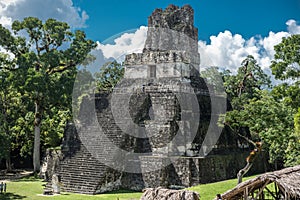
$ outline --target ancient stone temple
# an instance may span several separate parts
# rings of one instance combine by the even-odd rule
[[[124,77],[112,92],[96,94],[84,99],[81,105],[78,118],[67,126],[62,147],[62,156],[55,171],[60,177],[62,191],[90,194],[100,193],[121,188],[136,190],[141,190],[146,187],[182,188],[204,183],[222,180],[235,177],[238,170],[244,166],[247,152],[243,147],[247,146],[225,127],[218,127],[217,122],[220,114],[224,113],[230,106],[224,94],[215,94],[213,89],[199,75],[200,56],[198,52],[198,29],[194,27],[194,10],[189,6],[178,7],[171,5],[164,10],[156,9],[149,18],[147,39],[142,53],[134,53],[126,56],[124,63],[125,67],[125,73]],[[263,165],[254,165],[252,171],[263,170]]]

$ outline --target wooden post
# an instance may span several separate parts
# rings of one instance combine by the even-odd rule
[[[288,196],[286,190],[284,193],[285,197],[283,198],[286,200],[288,200]]]
[[[264,192],[263,194],[264,189],[270,182],[270,180],[267,180],[263,186],[259,189],[259,191],[256,196],[255,199],[256,199],[260,198],[258,197],[261,196],[261,199],[264,199]]]
[[[276,200],[279,199],[279,190],[276,182],[274,182],[275,186]]]
[[[275,194],[267,187],[265,188],[274,199],[275,197],[275,200],[278,200],[276,193]]]
[[[246,187],[244,193],[244,200],[247,200],[248,198],[248,187]]]

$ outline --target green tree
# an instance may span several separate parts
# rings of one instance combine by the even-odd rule
[[[17,120],[17,116],[23,106],[21,103],[21,96],[18,92],[14,86],[15,78],[14,74],[10,70],[14,65],[13,61],[8,54],[0,53],[0,112],[0,160],[4,158],[6,161],[6,166],[8,171],[12,170],[11,169],[11,156],[12,144],[11,146],[12,139],[12,135],[11,130],[14,125],[15,127],[15,121]]]
[[[289,79],[298,79],[300,76],[300,34],[296,35],[291,35],[290,37],[284,38],[283,38],[281,43],[280,43],[274,47],[275,52],[274,59],[272,62],[271,66],[272,72],[275,76],[276,79],[284,80]]]
[[[293,140],[291,140],[287,149],[287,154],[286,165],[288,166],[292,166],[299,165],[300,163],[300,153],[299,155],[300,149],[300,108],[298,108],[298,112],[295,114],[294,119],[294,124],[295,130],[293,134],[292,133]]]
[[[265,90],[260,92],[261,94],[259,99],[254,98],[249,101],[249,103],[245,104],[242,110],[236,111],[236,110],[226,113],[226,117],[225,121],[235,127],[238,126],[249,127],[250,132],[253,139],[259,140],[263,140],[264,149],[269,152],[270,159],[270,163],[274,163],[276,164],[284,162],[287,158],[287,149],[290,142],[294,140],[293,135],[293,114],[294,110],[290,107],[281,102],[276,101],[268,91]]]
[[[277,86],[273,89],[272,94],[278,101],[284,103],[284,104],[293,108],[294,112],[292,115],[294,116],[294,132],[289,136],[293,138],[290,140],[289,145],[286,152],[287,154],[286,165],[289,166],[300,164],[300,157],[299,153],[300,149],[299,119],[300,101],[300,79],[299,81],[300,73],[300,35],[292,35],[281,40],[283,41],[274,47],[275,53],[274,59],[271,65],[272,72],[275,76],[275,78],[282,80],[288,80],[288,81]]]
[[[254,121],[249,121],[249,119],[255,119],[255,117],[250,115],[249,109],[253,107],[252,103],[263,98],[261,91],[265,88],[270,87],[270,78],[266,75],[253,57],[254,56],[248,55],[246,59],[242,61],[241,65],[238,69],[237,74],[233,74],[228,70],[222,72],[224,83],[225,90],[228,95],[232,105],[232,110],[227,112],[225,115],[221,116],[221,121],[226,125],[232,129],[235,133],[250,143],[257,150],[253,150],[253,157],[250,153],[251,160],[247,158],[247,165],[237,173],[239,184],[242,180],[242,177],[247,173],[252,166],[257,153],[259,153],[261,148],[261,143],[253,142],[256,140],[262,140],[256,129],[254,132],[253,126],[257,124],[252,122]],[[244,130],[246,130],[249,129],[252,138],[250,138],[246,135]]]
[[[224,93],[224,84],[223,86],[224,81],[223,79],[225,72],[221,72],[221,71],[218,67],[214,66],[207,68],[200,73],[201,77],[205,78],[207,83],[212,85],[214,88],[214,92],[219,93]]]
[[[34,112],[30,111],[28,111],[28,107],[26,105],[21,111],[16,118],[14,125],[11,129],[11,148],[13,152],[18,152],[20,156],[24,158],[31,157],[33,152],[32,153],[34,139],[34,135],[32,134],[34,130],[33,124],[34,120]]]
[[[249,55],[242,61],[241,65],[238,69],[237,74],[233,74],[228,70],[222,71],[222,78],[223,76],[225,90],[232,105],[234,111],[238,112],[243,109],[244,105],[246,105],[251,99],[256,98],[260,98],[260,93],[258,92],[266,88],[270,88],[271,84],[270,77],[266,74],[264,72],[253,57],[253,56]]]
[[[109,62],[105,64],[100,68],[100,72],[96,73],[95,74],[96,81],[97,87],[98,90],[107,91],[111,91],[118,82],[123,78],[124,74],[124,67],[119,63],[115,61],[111,62]]]
[[[298,98],[298,93],[299,89],[293,85],[284,84],[274,88],[272,91],[263,88],[268,87],[270,82],[267,77],[256,64],[256,72],[246,72],[245,64],[238,71],[237,75],[232,75],[228,73],[224,77],[226,90],[231,98],[233,106],[233,110],[226,113],[224,122],[233,129],[236,133],[242,135],[239,131],[241,127],[248,127],[252,138],[252,140],[263,140],[263,148],[268,151],[270,158],[270,163],[274,163],[276,167],[283,164],[286,166],[295,165],[298,157],[296,156],[299,149],[299,137],[294,132],[294,121],[296,123],[294,116],[298,102],[293,102]],[[252,77],[255,73],[259,75]]]
[[[272,91],[272,95],[277,101],[281,101],[287,105],[297,110],[300,106],[300,81],[292,83],[283,83],[278,85],[274,87]]]
[[[94,93],[95,85],[95,78],[94,78],[92,73],[86,69],[85,68],[81,70],[80,69],[77,73],[77,76],[75,81],[72,96],[72,114],[74,119],[77,119],[79,114],[80,108],[82,101],[85,97],[89,97],[90,95]]]
[[[84,32],[80,31],[71,32],[67,23],[61,22],[54,19],[49,19],[43,22],[37,18],[32,17],[28,17],[21,21],[14,21],[12,25],[13,34],[7,29],[0,25],[0,46],[8,52],[13,53],[16,65],[13,70],[18,70],[19,88],[32,104],[35,108],[31,110],[34,114],[34,142],[33,161],[34,171],[39,171],[40,167],[40,163],[41,125],[46,113],[50,111],[54,107],[58,108],[63,108],[70,105],[70,95],[72,91],[71,86],[74,82],[74,78],[76,74],[76,66],[84,62],[89,55],[89,53],[96,45],[93,41],[87,40]],[[21,37],[23,33],[27,33],[27,37]]]
[[[288,82],[283,83],[277,86],[273,89],[272,94],[278,101],[283,101],[285,104],[290,106],[297,110],[300,108],[300,83],[299,79],[300,75],[300,35],[293,35],[286,38],[283,38],[281,43],[280,43],[274,47],[275,53],[274,59],[271,65],[272,72],[275,76],[275,78],[282,80],[293,80]]]
[[[296,114],[294,119],[295,131],[296,135],[300,136],[300,108],[298,108],[298,112]]]

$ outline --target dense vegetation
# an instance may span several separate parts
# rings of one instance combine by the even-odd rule
[[[0,158],[6,159],[8,169],[11,167],[10,162],[12,152],[19,152],[21,156],[32,157],[33,161],[34,171],[39,171],[40,167],[40,150],[44,150],[48,147],[58,146],[60,142],[66,122],[71,116],[71,99],[72,89],[76,74],[76,66],[84,63],[90,52],[95,46],[95,42],[87,39],[84,32],[80,31],[71,32],[68,24],[54,19],[49,19],[43,22],[37,18],[32,17],[28,17],[21,21],[14,21],[10,30],[7,29],[0,25],[0,46],[4,53],[0,53],[0,75],[1,79],[0,98],[0,124],[0,142],[4,144],[0,146]]]
[[[263,149],[268,152],[270,157],[269,161],[276,168],[300,164],[300,136],[299,127],[300,105],[300,35],[293,35],[287,38],[283,38],[282,42],[274,47],[276,52],[275,57],[270,67],[275,78],[281,81],[278,85],[271,85],[270,77],[264,72],[251,55],[247,56],[238,69],[236,75],[227,70],[221,70],[217,67],[209,68],[201,74],[212,84],[220,85],[214,77],[221,76],[223,80],[225,90],[232,105],[232,110],[226,113],[220,120],[223,125],[225,124],[231,128],[235,133],[243,137],[242,128],[247,128],[251,135],[252,141],[259,141],[263,143]]]
[[[71,119],[72,88],[75,80],[78,65],[85,65],[86,60],[94,59],[89,53],[96,46],[95,42],[87,39],[83,31],[72,32],[66,23],[51,19],[44,22],[34,17],[28,17],[21,21],[15,21],[10,30],[0,25],[0,136],[0,162],[6,162],[6,168],[11,169],[11,160],[17,156],[32,159],[35,172],[39,170],[40,160],[40,149],[43,153],[48,147],[56,147],[60,145],[66,122]],[[270,153],[270,163],[288,166],[300,164],[300,103],[300,83],[299,79],[300,73],[300,35],[293,35],[283,39],[281,43],[273,48],[277,51],[270,67],[276,79],[281,80],[280,84],[272,87],[270,79],[263,71],[251,55],[245,58],[236,74],[213,67],[210,68],[202,75],[214,83],[214,74],[217,73],[223,78],[225,89],[234,109],[223,116],[223,122],[239,134],[241,127],[248,127],[253,140],[261,140],[264,144],[263,148]],[[94,77],[97,81],[98,89],[110,91],[124,74],[124,69],[120,63],[112,62],[104,66]]]

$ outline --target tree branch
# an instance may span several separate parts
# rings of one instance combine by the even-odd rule
[[[6,70],[11,71],[15,71],[18,69],[16,68],[7,67],[3,66],[0,66],[0,70]]]
[[[236,134],[245,140],[249,143],[253,145],[254,146],[256,146],[256,143],[250,139],[242,135],[236,131],[231,127],[229,123],[225,123],[225,125],[226,125]]]
[[[53,68],[47,70],[46,73],[50,75],[58,72],[62,72],[72,67],[74,67],[77,65],[75,64],[71,61],[69,64],[63,64]]]

